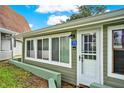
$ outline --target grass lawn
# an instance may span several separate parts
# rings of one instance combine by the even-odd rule
[[[5,62],[0,62],[0,88],[47,88],[48,86],[47,80],[45,80],[32,74],[31,73],[24,70],[20,68],[16,67],[16,66],[9,63],[7,62],[9,61],[3,61]],[[68,83],[62,81],[62,87],[65,88],[74,88],[75,86]]]
[[[36,76],[32,74],[31,73],[17,67],[13,65],[8,63],[9,62],[0,62],[0,88],[28,88],[26,87],[31,88],[47,87],[47,81]]]

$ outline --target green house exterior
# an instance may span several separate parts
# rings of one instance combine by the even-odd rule
[[[120,32],[118,33],[123,33],[124,29],[124,9],[119,10],[90,17],[84,18],[76,20],[62,24],[53,26],[35,31],[30,32],[17,36],[18,37],[23,37],[23,53],[22,62],[23,62],[51,70],[61,73],[62,79],[62,80],[70,83],[76,85],[82,84],[90,86],[89,85],[93,82],[95,82],[113,87],[124,87],[124,69],[124,65],[123,58],[119,58],[119,56],[115,56],[112,52],[118,51],[116,52],[123,50],[123,42],[118,44],[119,40],[115,41],[116,42],[114,46],[113,44],[113,36],[114,30],[116,34],[116,30]],[[26,45],[26,39],[30,39],[28,40],[48,36],[49,38],[49,35],[53,37],[57,35],[62,35],[65,33],[69,33],[69,35],[67,34],[68,38],[71,40],[70,43],[70,60],[71,61],[69,66],[61,65],[54,64],[54,61],[52,65],[49,61],[48,63],[42,62],[44,60],[39,61],[34,59],[26,58],[26,52],[27,54]],[[90,48],[87,50],[86,46],[84,49],[85,44],[89,44],[89,48],[90,46],[90,38],[92,38],[91,43],[92,41],[91,45],[96,44],[96,49],[95,51],[92,47],[92,53],[88,52],[87,54],[85,51],[85,49],[90,52]],[[121,59],[123,67],[121,66],[121,70],[118,70],[117,66],[119,66],[120,68],[120,63],[117,62]],[[86,39],[84,38],[88,38],[89,42],[84,40]],[[109,32],[113,34],[109,36]],[[33,49],[37,51],[38,51],[37,48]],[[114,55],[114,57],[110,55],[110,54]],[[114,60],[115,63],[113,63],[113,58]],[[34,45],[34,47],[37,47],[37,46]],[[114,28],[118,27],[117,28],[117,29]],[[95,41],[92,40],[96,39],[95,40]],[[84,50],[82,50],[83,47]],[[123,34],[118,34],[121,35]],[[120,38],[115,38],[118,39]],[[85,52],[80,52],[83,51]],[[95,52],[93,53],[94,50]]]

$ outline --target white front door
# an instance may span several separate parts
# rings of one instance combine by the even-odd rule
[[[99,48],[100,44],[99,46],[100,42],[99,44],[100,41],[98,28],[97,30],[92,30],[82,31],[78,33],[78,58],[79,56],[78,61],[78,68],[77,66],[78,70],[77,72],[78,74],[78,83],[80,84],[89,85],[94,82],[100,83],[100,69],[99,54],[100,56],[99,50],[100,46]]]

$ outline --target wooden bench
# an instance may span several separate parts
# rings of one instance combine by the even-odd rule
[[[57,72],[50,70],[39,67],[32,65],[17,61],[18,60],[10,60],[10,64],[11,63],[19,67],[24,69],[25,70],[30,72],[37,76],[42,78],[48,80],[49,83],[50,81],[50,86],[53,87],[51,86],[55,87],[56,84],[56,87],[61,88],[61,74]],[[55,85],[53,83],[54,80]]]
[[[53,78],[49,78],[51,79],[48,79],[48,82],[49,88],[56,88],[55,80]]]

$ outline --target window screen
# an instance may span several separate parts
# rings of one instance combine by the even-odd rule
[[[42,59],[42,38],[41,40],[37,40],[37,58]]]
[[[52,61],[59,61],[59,38],[52,38]]]
[[[60,37],[60,62],[69,63],[69,38],[67,37]]]
[[[49,39],[43,39],[43,50],[42,55],[43,59],[48,60],[49,58]]]
[[[34,48],[34,44],[33,40],[28,40],[27,43],[27,57],[29,57],[34,58],[35,56]]]

